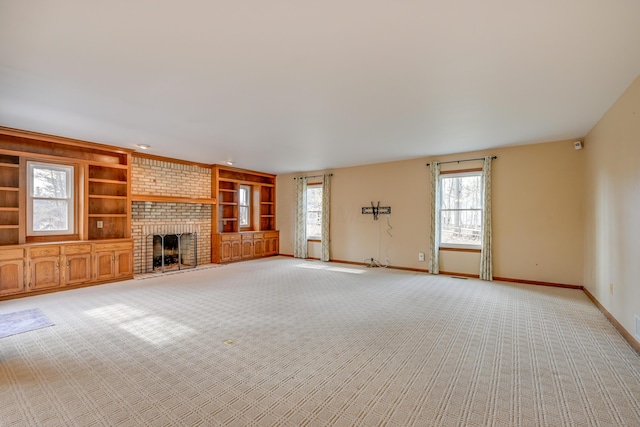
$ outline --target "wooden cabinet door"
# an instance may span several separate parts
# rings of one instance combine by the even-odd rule
[[[95,257],[95,262],[96,280],[102,280],[110,279],[115,277],[115,257],[113,251],[105,251],[103,252],[96,252]]]
[[[220,251],[220,261],[223,262],[227,262],[231,261],[232,255],[232,245],[230,241],[222,241],[220,245],[221,246]]]
[[[231,260],[233,261],[240,260],[241,258],[241,242],[239,241],[232,241],[231,244]]]
[[[262,257],[264,254],[264,240],[262,239],[255,239],[254,242],[254,257]]]
[[[25,289],[24,284],[24,260],[20,259],[18,260],[14,260],[0,261],[0,295],[6,295],[24,292]]]
[[[275,241],[277,241],[273,238],[265,238],[265,241],[264,256],[269,256],[275,254]]]
[[[66,258],[66,265],[65,284],[70,285],[84,283],[91,281],[92,277],[91,258],[90,252],[85,254],[69,255]]]
[[[114,257],[116,265],[115,268],[115,277],[127,277],[125,276],[133,277],[133,255],[132,250],[126,249],[128,250],[123,250],[115,251]]]
[[[251,240],[243,240],[242,243],[242,257],[243,259],[252,258],[254,255],[253,241]]]
[[[31,273],[29,286],[31,290],[35,290],[46,289],[56,287],[61,284],[60,267],[60,256],[48,256],[50,257],[32,258],[31,261]]]

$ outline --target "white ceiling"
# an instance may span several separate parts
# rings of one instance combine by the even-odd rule
[[[152,154],[206,163],[234,160],[239,167],[277,173],[313,170],[475,150],[510,145],[583,137],[640,72],[640,0],[461,0],[437,1],[345,0],[302,1],[136,0],[85,1],[69,0],[0,0],[0,125],[132,148],[137,144],[150,144]]]

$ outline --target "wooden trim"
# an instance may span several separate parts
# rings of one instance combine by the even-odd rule
[[[469,248],[464,248],[444,247],[439,247],[439,250],[442,251],[464,252],[481,253],[481,249]]]
[[[460,273],[455,272],[443,271],[442,270],[438,273],[441,275],[455,276],[459,277],[472,278],[479,279],[479,275],[478,274]]]
[[[399,270],[424,273],[428,273],[429,271],[425,269],[421,269],[405,267],[393,266],[390,265],[385,268]],[[331,262],[352,265],[364,266],[365,264],[363,262],[345,261],[346,260],[329,259],[330,263]],[[290,254],[284,254],[280,253],[279,256],[294,258],[294,255]],[[310,260],[319,261],[321,258],[309,257],[305,260]]]
[[[78,234],[67,234],[63,235],[51,235],[29,236],[25,239],[27,244],[32,243],[41,243],[46,242],[55,243],[59,243],[62,241],[66,242],[71,241],[76,241],[80,238]]]
[[[583,291],[587,296],[602,313],[611,323],[636,352],[640,355],[640,342],[637,341],[630,332],[626,330],[608,310],[604,307],[586,287],[583,287]]]
[[[81,288],[108,284],[128,280],[132,280],[134,276],[125,276],[127,277],[112,278],[105,280],[99,280],[70,285],[62,285],[50,288],[39,290],[32,290],[25,292],[0,296],[0,301],[10,300],[15,299],[40,295]]]
[[[126,190],[126,194],[127,198],[125,207],[127,215],[125,219],[125,223],[124,238],[131,238],[132,234],[132,198],[131,200],[133,180],[132,173],[133,166],[132,165],[132,153],[128,153],[126,159],[128,167],[126,171],[127,179]],[[132,261],[135,265],[134,257],[135,259],[135,253],[132,256]],[[133,272],[133,266],[132,269]]]
[[[499,277],[494,277],[493,280],[498,281],[535,285],[556,287],[583,290],[585,287],[578,285],[567,284],[548,282],[527,280],[525,279],[518,279]],[[455,276],[480,279],[478,274],[461,273],[446,271],[439,271],[441,275]],[[405,267],[393,266],[388,266],[387,268],[410,271],[429,273],[430,270]],[[358,265],[364,265],[364,262],[358,262],[330,259],[330,262]],[[293,257],[293,254],[279,254],[282,256]],[[309,259],[317,259],[315,258],[306,258]]]
[[[184,197],[170,196],[150,195],[146,195],[132,194],[131,197],[131,201],[140,202],[158,202],[179,203],[200,204],[204,204],[213,205],[217,203],[215,198],[196,198]]]
[[[115,152],[119,154],[125,154],[133,152],[135,150],[103,144],[64,137],[17,129],[0,126],[0,134],[30,139],[35,139],[46,142],[58,143],[92,149],[98,149]]]
[[[146,159],[179,164],[194,166],[200,167],[206,169],[211,169],[213,165],[202,163],[189,161],[167,157],[145,153],[137,151],[133,151],[132,157],[142,158]]]
[[[319,239],[307,239],[307,242],[315,242],[319,243],[322,241]]]
[[[583,290],[583,286],[579,285],[567,284],[550,282],[536,281],[523,279],[519,279],[500,277],[494,277],[493,280],[496,281],[500,281],[507,282],[528,284],[546,286],[565,288]]]
[[[426,273],[430,273],[428,269],[422,269],[405,267],[392,266],[390,265],[386,268],[389,268],[399,270],[414,272]]]
[[[79,182],[78,195],[82,197],[82,203],[79,203],[78,208],[78,213],[82,221],[80,222],[78,230],[82,239],[88,239],[89,233],[89,220],[88,216],[89,208],[89,163],[84,163],[78,168],[81,175]]]
[[[463,173],[470,172],[482,172],[483,168],[471,168],[467,169],[452,170],[444,171],[440,171],[440,175],[453,174]]]
[[[271,178],[275,178],[277,175],[268,173],[264,172],[261,172],[245,169],[224,165],[214,164],[210,166],[216,168],[219,170],[225,170],[242,173],[249,174],[266,177]],[[230,181],[232,179],[229,179],[222,177],[220,180]],[[250,180],[246,182],[251,182]]]

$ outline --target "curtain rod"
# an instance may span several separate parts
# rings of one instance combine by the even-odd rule
[[[332,176],[333,176],[333,173],[329,173],[331,174],[325,174],[310,176],[299,177],[295,177],[293,178],[294,180],[300,178],[310,178],[321,177],[325,175]]]
[[[441,164],[456,163],[484,160],[484,158],[475,158],[473,159],[469,159],[453,161],[439,162],[435,162]],[[494,160],[498,158],[497,156],[492,156],[491,159]],[[432,164],[430,163],[426,163],[427,166],[429,166]]]

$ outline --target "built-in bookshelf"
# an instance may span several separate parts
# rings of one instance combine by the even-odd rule
[[[18,244],[20,232],[20,199],[19,195],[20,189],[20,159],[18,156],[4,155],[0,155],[0,245]]]
[[[93,163],[88,165],[88,172],[87,176],[88,186],[87,196],[88,204],[88,239],[110,239],[127,237],[129,225],[129,208],[130,204],[128,195],[129,181],[129,165],[103,164]]]
[[[239,186],[238,182],[220,180],[218,183],[218,217],[217,219],[219,232],[238,232],[238,190]]]
[[[265,256],[276,255],[278,251],[278,242],[279,236],[276,230],[275,175],[227,167],[214,164],[212,172],[212,191],[217,200],[217,208],[212,210],[212,225],[213,229],[212,250],[212,259],[213,263],[228,262]],[[248,187],[250,192],[249,197],[249,224],[240,226],[240,208],[239,203],[241,187]]]

